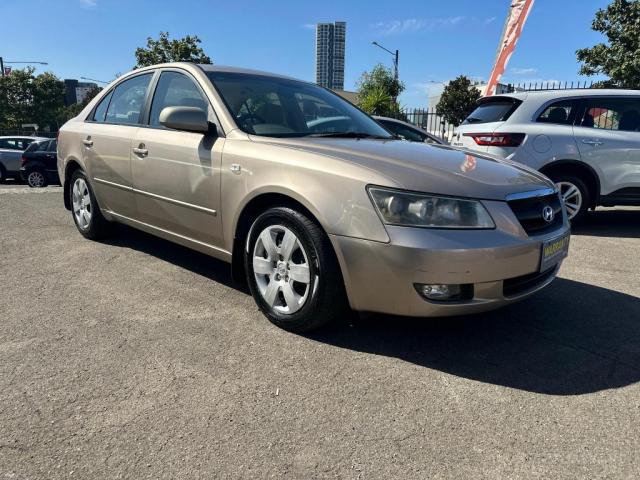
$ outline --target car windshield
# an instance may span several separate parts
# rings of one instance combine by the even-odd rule
[[[277,77],[231,72],[208,72],[208,76],[220,94],[240,129],[251,134],[273,137],[326,137],[394,139],[389,133],[372,119],[339,96],[313,84]]]

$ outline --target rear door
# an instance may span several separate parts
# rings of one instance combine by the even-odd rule
[[[100,205],[111,212],[129,218],[136,218],[136,206],[132,188],[131,163],[131,152],[133,139],[139,127],[142,112],[153,73],[144,73],[125,80],[117,85],[96,107],[85,125],[82,136],[84,160]]]
[[[4,138],[0,140],[0,161],[7,172],[12,173],[18,172],[20,168],[20,162],[22,154],[26,147],[23,148],[23,140],[19,138]]]
[[[603,96],[585,98],[583,108],[578,117],[574,126],[574,135],[583,161],[591,166],[599,174],[601,186],[601,195],[607,195],[622,189],[640,189],[640,97],[623,97]]]
[[[131,163],[135,197],[141,221],[174,234],[211,245],[218,246],[222,244],[222,231],[220,210],[220,172],[223,148],[225,140],[210,103],[195,79],[186,72],[178,69],[167,69],[162,71],[158,79],[144,126],[136,132],[134,144],[135,148]],[[161,110],[173,106],[184,106],[201,108],[206,111],[210,122],[217,126],[218,135],[171,130],[160,124],[159,119]]]

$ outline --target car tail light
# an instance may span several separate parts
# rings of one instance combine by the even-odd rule
[[[518,147],[523,141],[526,135],[522,133],[465,133],[464,136],[469,136],[473,138],[477,145],[484,146],[514,147]]]
[[[27,158],[25,156],[21,156],[21,165],[23,165],[27,162]]]

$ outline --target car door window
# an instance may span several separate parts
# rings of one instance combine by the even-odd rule
[[[578,120],[577,124],[581,126],[602,130],[627,131],[640,131],[640,99],[632,97],[626,98],[610,98],[602,97],[600,98],[590,98],[585,101],[585,106],[584,111]]]
[[[48,151],[51,152],[56,152],[57,150],[57,140],[52,140],[49,145],[48,147]]]
[[[183,74],[175,72],[163,72],[160,77],[155,91],[152,103],[149,122],[151,126],[161,127],[159,119],[161,111],[167,107],[177,106],[196,107],[201,109],[209,114],[209,104],[193,80]]]
[[[95,109],[91,120],[97,122],[104,122],[105,120],[107,109],[109,105],[111,98],[114,92],[112,91],[103,98]]]
[[[1,144],[0,142],[0,148],[2,148],[12,150],[23,150],[22,147],[21,143],[19,139],[11,138],[7,139],[3,139]]]
[[[548,106],[538,117],[537,122],[546,123],[570,125],[573,123],[573,119],[577,105],[577,100],[562,100],[564,101],[555,102]]]
[[[105,121],[108,123],[123,124],[135,124],[139,123],[140,115],[146,95],[147,90],[152,74],[149,73],[137,76],[123,82],[116,87],[114,91],[106,113]]]
[[[392,122],[382,122],[386,128],[396,135],[397,135],[407,140],[415,142],[423,142],[426,136],[403,125]]]

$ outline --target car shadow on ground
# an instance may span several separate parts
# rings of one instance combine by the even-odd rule
[[[640,238],[640,210],[597,210],[587,214],[581,222],[576,225],[572,226],[572,234],[605,237]]]
[[[493,312],[469,316],[432,319],[415,319],[382,315],[359,316],[347,314],[342,322],[319,332],[306,335],[310,339],[337,347],[394,358],[469,379],[539,393],[554,395],[577,395],[630,385],[640,381],[640,298],[589,284],[559,278],[543,291],[524,301]],[[118,226],[119,233],[104,243],[120,247],[135,249],[247,293],[247,288],[232,281],[229,264],[128,227]]]

